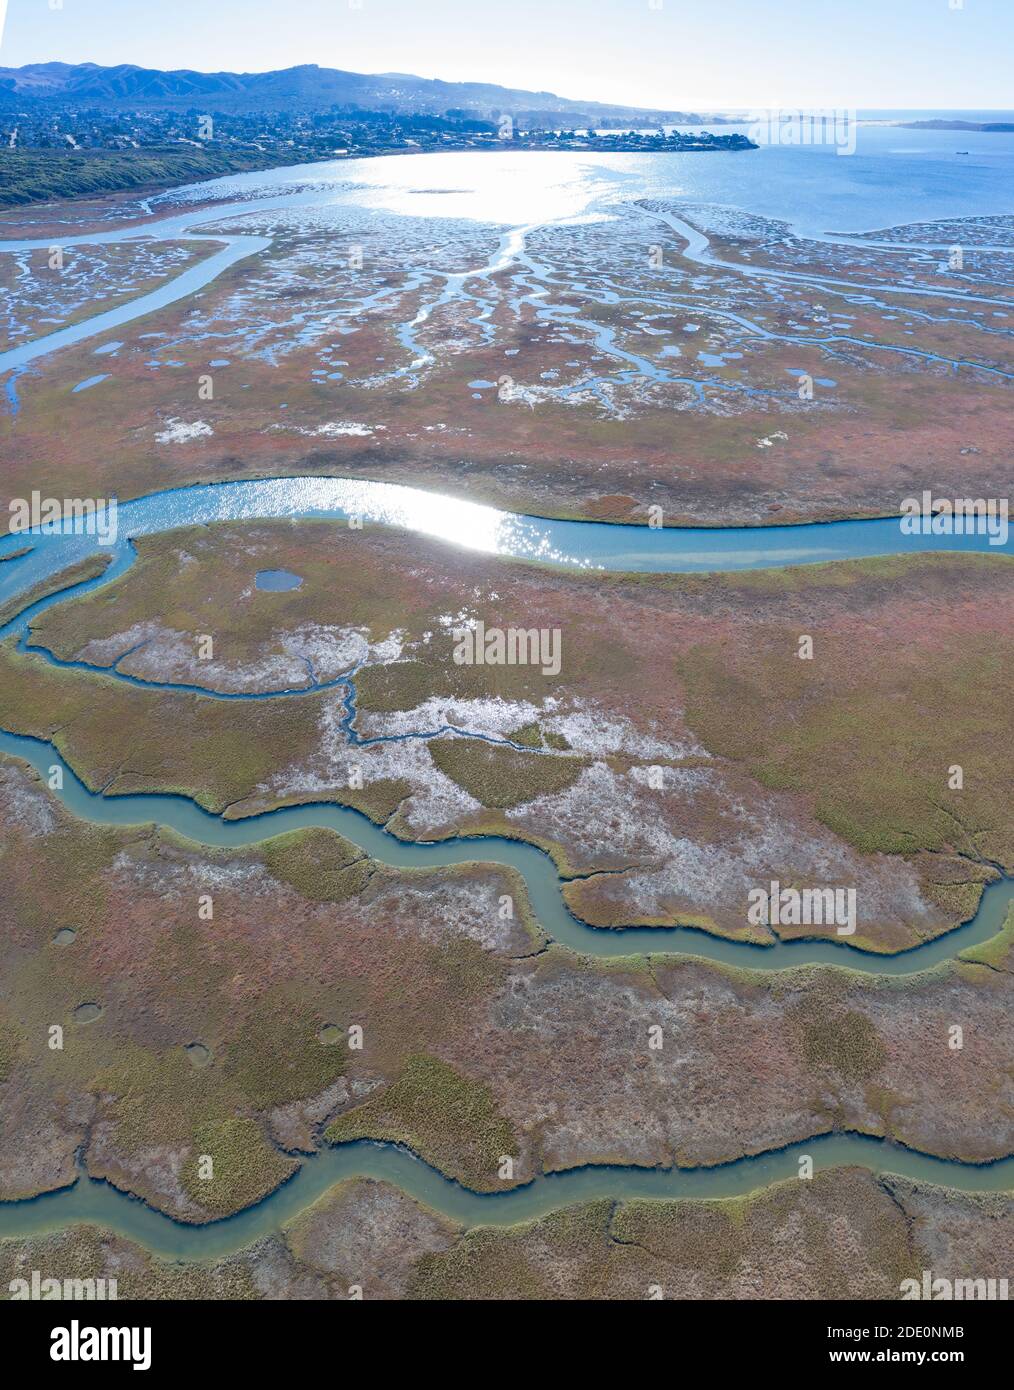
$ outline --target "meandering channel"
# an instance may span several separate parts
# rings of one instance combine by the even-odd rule
[[[7,535],[0,543],[0,555],[17,556],[0,564],[0,601],[17,599],[87,557],[107,552],[113,559],[101,576],[28,605],[0,631],[0,638],[16,632],[23,643],[31,620],[46,607],[112,582],[134,563],[133,538],[187,526],[248,519],[297,518],[394,526],[501,557],[583,568],[663,572],[735,570],[945,548],[1010,554],[1013,545],[993,546],[986,535],[905,536],[893,519],[754,528],[666,529],[538,519],[398,485],[345,479],[309,477],[216,483],[155,493],[118,507],[115,545],[101,546],[102,526],[88,532]],[[52,766],[63,769],[62,801],[74,815],[102,824],[156,823],[201,844],[226,847],[250,845],[293,828],[324,827],[335,830],[379,862],[398,868],[434,868],[479,860],[514,868],[524,879],[534,913],[549,937],[585,955],[614,956],[640,952],[678,952],[750,968],[785,969],[807,964],[842,965],[867,973],[904,975],[923,970],[989,939],[1002,927],[1012,895],[1012,882],[1003,877],[985,888],[975,918],[943,936],[889,957],[865,951],[838,938],[757,946],[724,940],[694,927],[605,929],[589,926],[569,913],[562,895],[563,884],[549,855],[531,844],[490,836],[421,843],[400,839],[353,809],[326,802],[280,808],[238,820],[213,815],[185,796],[160,793],[111,796],[89,791],[51,743],[0,729],[0,750],[30,763],[47,782]],[[262,693],[257,698],[294,698],[320,687]],[[346,703],[346,722],[354,717],[354,695]]]
[[[110,309],[0,352],[0,375],[8,375],[5,390],[11,410],[18,411],[17,379],[34,360],[133,321],[189,296],[213,281],[236,261],[271,247],[272,237],[207,230],[241,218],[333,203],[335,187],[326,185],[292,194],[260,197],[184,210],[156,221],[57,237],[60,247],[103,246],[143,240],[216,241],[223,248],[164,282],[161,286]],[[752,279],[780,280],[817,286],[826,292],[894,294],[1009,309],[1011,299],[922,286],[859,283],[818,272],[798,272],[725,260],[713,254],[707,234],[673,214],[644,204],[645,198],[630,203],[642,214],[665,224],[686,243],[682,255],[690,262]],[[571,220],[573,214],[505,228],[493,259],[459,273],[415,267],[411,273],[444,282],[436,297],[424,302],[412,319],[399,325],[400,340],[416,359],[411,367],[398,369],[396,375],[411,377],[416,367],[426,365],[432,355],[416,346],[414,332],[441,305],[457,297],[474,298],[464,288],[470,280],[485,278],[521,260],[535,270],[525,251],[527,233]],[[802,345],[854,344],[866,350],[877,349],[967,368],[1009,380],[1012,374],[994,366],[961,359],[951,359],[902,344],[886,344],[841,334],[793,337],[762,333]],[[867,244],[888,255],[940,249],[935,242],[865,242],[825,233],[816,239],[829,245],[846,246],[853,252]],[[0,252],[20,253],[51,249],[52,239],[0,239]],[[683,380],[660,368],[652,368],[648,375],[661,379]],[[607,212],[611,204],[608,197],[601,205]],[[599,206],[594,196],[587,207]],[[687,379],[695,388],[703,383]]]
[[[173,793],[109,795],[89,790],[49,741],[0,730],[0,751],[32,765],[46,782],[53,768],[62,770],[62,789],[54,792],[73,815],[96,824],[122,826],[154,823],[204,846],[233,848],[252,845],[292,829],[327,828],[337,832],[382,864],[399,869],[431,869],[477,862],[496,864],[516,870],[524,880],[533,912],[548,936],[582,954],[606,958],[640,953],[679,953],[754,969],[789,969],[811,964],[838,965],[867,974],[909,975],[929,968],[991,938],[1002,928],[1014,890],[1012,880],[1002,877],[985,888],[976,915],[965,925],[903,952],[885,956],[848,945],[846,938],[781,942],[764,946],[726,940],[694,927],[629,927],[610,929],[589,926],[569,913],[562,895],[563,883],[549,854],[533,845],[497,836],[457,837],[435,842],[402,840],[353,809],[326,802],[282,807],[237,820],[211,814],[185,796]]]
[[[32,618],[51,604],[117,579],[134,561],[131,538],[209,522],[284,517],[390,525],[510,559],[615,571],[698,572],[773,567],[944,549],[1011,555],[1012,545],[993,546],[987,536],[903,535],[897,518],[758,528],[661,529],[523,517],[393,484],[318,477],[227,482],[154,494],[122,504],[111,563],[103,576],[27,606],[0,634],[25,636]],[[525,1186],[491,1195],[470,1191],[395,1144],[351,1143],[305,1157],[294,1177],[254,1206],[230,1218],[198,1226],[179,1222],[82,1172],[71,1187],[24,1201],[0,1203],[0,1237],[18,1239],[86,1221],[136,1241],[158,1256],[181,1260],[220,1259],[282,1228],[341,1180],[362,1176],[385,1180],[465,1226],[526,1221],[571,1203],[598,1198],[730,1198],[797,1175],[799,1156],[809,1153],[817,1170],[848,1164],[971,1191],[1009,1190],[1014,1184],[1014,1157],[983,1166],[945,1160],[860,1135],[820,1135],[785,1148],[709,1168],[673,1169],[597,1166],[541,1176]],[[90,792],[49,742],[0,730],[0,751],[30,763],[46,780],[54,764],[63,771],[62,801],[71,813],[95,823],[121,825],[155,822],[202,845],[233,847],[254,844],[283,831],[312,826],[332,828],[381,862],[398,868],[430,869],[480,860],[516,869],[525,882],[532,909],[548,936],[585,955],[678,952],[747,968],[779,970],[814,964],[841,966],[868,974],[907,975],[936,965],[992,937],[1003,924],[1014,890],[1008,878],[987,886],[974,919],[944,936],[892,956],[875,955],[836,939],[755,945],[731,942],[692,928],[593,928],[570,915],[562,896],[562,881],[548,855],[531,845],[491,836],[431,843],[403,841],[353,810],[328,803],[281,808],[236,821],[212,815],[184,796],[161,794],[111,796]],[[151,293],[1,354],[0,373],[19,372],[39,357],[132,320],[191,294],[239,259],[270,246],[269,238],[201,232],[223,248]],[[102,549],[95,535],[34,535],[27,553],[0,566],[0,602],[15,598]],[[195,236],[197,226],[316,200],[313,193],[190,211],[149,226],[61,238],[62,245]],[[676,218],[664,219],[687,243],[686,258],[742,273],[855,289],[848,281],[716,261],[705,235]],[[487,275],[523,254],[524,227],[507,233],[493,262],[474,271],[446,276],[441,302],[474,276]],[[981,304],[1009,303],[969,294],[877,285],[876,293],[902,292]],[[0,541],[0,556],[10,556],[26,544],[26,536],[9,536]],[[4,242],[0,251],[46,247],[48,242]],[[16,377],[10,377],[7,398],[16,407]],[[274,691],[257,698],[299,695],[301,691]]]
[[[816,1170],[850,1164],[967,1191],[1006,1191],[1014,1187],[1014,1157],[980,1165],[942,1159],[869,1136],[830,1134],[708,1168],[647,1169],[612,1165],[584,1167],[538,1177],[526,1186],[495,1194],[472,1192],[397,1145],[360,1142],[328,1147],[302,1159],[295,1176],[256,1204],[231,1217],[201,1225],[181,1223],[82,1171],[71,1187],[22,1201],[0,1202],[0,1238],[27,1238],[80,1223],[91,1224],[131,1239],[159,1257],[188,1261],[220,1259],[280,1230],[342,1180],[365,1177],[387,1181],[465,1227],[531,1220],[570,1203],[598,1199],[733,1197],[797,1175],[800,1155],[811,1155]],[[206,845],[248,845],[284,830],[321,825],[335,829],[383,862],[401,867],[430,868],[480,859],[511,866],[523,874],[534,913],[551,936],[583,953],[603,956],[675,950],[742,966],[780,969],[805,964],[844,964],[867,973],[902,974],[924,969],[992,936],[1001,927],[1013,891],[1009,879],[988,886],[973,921],[941,938],[897,956],[881,957],[826,941],[758,947],[729,942],[689,929],[631,928],[616,932],[591,928],[569,915],[560,893],[560,882],[547,855],[532,846],[493,837],[428,844],[400,841],[356,812],[330,804],[283,808],[235,822],[215,817],[184,797],[164,794],[111,797],[89,792],[49,743],[0,732],[0,750],[27,761],[45,776],[55,763],[63,769],[62,801],[77,815],[104,824],[160,823]]]
[[[527,1185],[496,1193],[478,1193],[450,1179],[413,1154],[393,1144],[358,1141],[325,1149],[304,1159],[296,1175],[261,1201],[233,1216],[199,1225],[180,1222],[82,1172],[73,1186],[24,1201],[0,1202],[0,1239],[29,1238],[85,1222],[133,1240],[158,1257],[180,1261],[208,1261],[223,1258],[281,1230],[323,1196],[336,1183],[356,1177],[391,1182],[412,1197],[467,1228],[479,1225],[503,1226],[538,1218],[563,1206],[591,1200],[674,1199],[711,1199],[741,1196],[779,1181],[798,1177],[800,1156],[811,1156],[815,1172],[847,1164],[965,1191],[1009,1191],[1014,1184],[1014,1157],[982,1166],[940,1159],[873,1138],[859,1135],[821,1135],[786,1147],[712,1167],[655,1169],[609,1165],[584,1167],[539,1176]]]
[[[502,558],[612,572],[693,573],[768,568],[944,550],[1014,555],[1014,540],[975,531],[969,534],[906,534],[898,517],[745,527],[668,527],[538,518],[399,484],[325,476],[297,476],[217,482],[156,492],[121,503],[117,508],[115,543],[103,546],[100,537],[111,516],[104,506],[89,527],[70,534],[34,531],[7,535],[0,539],[0,558],[32,546],[29,552],[0,565],[0,603],[15,598],[84,558],[109,553],[114,562],[100,583],[119,576],[133,561],[130,539],[189,526],[203,526],[223,521],[284,519],[350,521],[394,527]]]

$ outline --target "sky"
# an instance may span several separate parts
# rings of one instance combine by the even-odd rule
[[[588,100],[682,109],[788,107],[1014,109],[1014,0],[0,0],[7,21],[0,39],[0,66],[55,60],[204,70],[260,71],[310,62],[361,72],[402,72],[451,80],[485,81]]]

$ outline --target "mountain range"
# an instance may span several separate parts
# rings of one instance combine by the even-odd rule
[[[634,119],[643,124],[699,122],[699,113],[671,110],[653,110],[566,99],[549,92],[535,92],[483,83],[449,82],[396,73],[368,75],[307,64],[276,71],[245,73],[150,69],[128,64],[115,66],[50,62],[0,69],[0,103],[7,107],[40,105],[167,110],[206,106],[212,111],[238,113],[286,110],[325,110],[336,106],[410,113],[442,114],[452,109],[483,117],[507,112],[517,117],[590,116],[596,124]]]

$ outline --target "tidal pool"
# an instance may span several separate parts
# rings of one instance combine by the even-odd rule
[[[303,583],[303,577],[284,569],[265,569],[258,572],[255,579],[256,587],[260,590],[275,592],[283,592],[298,589]]]

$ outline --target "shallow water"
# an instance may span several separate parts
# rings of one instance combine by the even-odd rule
[[[304,1160],[294,1178],[239,1215],[198,1227],[179,1223],[84,1173],[70,1189],[21,1202],[0,1203],[0,1238],[27,1237],[86,1221],[135,1240],[160,1256],[182,1260],[218,1259],[280,1229],[340,1181],[361,1176],[385,1180],[464,1225],[505,1224],[531,1219],[566,1204],[597,1199],[733,1197],[798,1174],[799,1156],[812,1155],[815,1169],[852,1164],[965,1190],[1006,1191],[1014,1185],[1014,1157],[980,1166],[923,1155],[887,1142],[854,1135],[826,1135],[771,1152],[705,1169],[648,1169],[614,1166],[586,1167],[541,1177],[522,1188],[490,1195],[472,1192],[395,1145],[357,1142],[324,1149]],[[987,887],[975,920],[945,937],[896,957],[879,957],[825,940],[762,948],[726,942],[697,931],[644,928],[608,931],[586,927],[567,913],[550,859],[532,846],[494,837],[429,844],[402,843],[354,811],[330,805],[285,808],[240,821],[221,821],[178,795],[139,795],[111,798],[88,792],[53,749],[42,742],[0,733],[0,751],[28,760],[41,772],[59,764],[64,772],[63,801],[73,813],[106,825],[154,820],[209,845],[243,845],[294,828],[320,824],[339,831],[384,862],[402,867],[433,867],[479,860],[510,865],[524,876],[534,913],[552,936],[586,955],[609,956],[638,951],[679,951],[734,964],[781,969],[809,963],[840,964],[869,973],[902,974],[925,968],[995,934],[1013,895],[1008,879]]]
[[[0,630],[0,637],[17,632],[24,643],[33,616],[76,593],[96,590],[125,572],[135,556],[126,536],[159,532],[180,525],[269,516],[338,519],[357,516],[505,556],[622,570],[725,570],[921,549],[929,538],[904,538],[896,521],[841,522],[755,529],[683,530],[539,520],[399,486],[319,477],[206,485],[151,495],[120,507],[120,536],[105,574],[31,605]],[[581,952],[610,956],[645,950],[683,951],[731,963],[782,969],[809,962],[849,965],[872,972],[904,974],[923,969],[993,935],[1002,924],[1011,890],[1006,879],[987,888],[975,919],[957,931],[893,957],[878,957],[831,940],[758,947],[724,941],[692,928],[600,930],[579,923],[564,906],[553,861],[536,847],[499,837],[426,843],[400,841],[353,810],[328,803],[282,808],[242,820],[222,820],[182,796],[159,794],[113,797],[91,794],[49,743],[0,730],[0,749],[31,762],[45,779],[52,765],[64,767],[63,801],[74,814],[102,823],[131,824],[153,820],[201,843],[239,846],[288,830],[312,825],[333,828],[382,862],[401,867],[434,867],[479,859],[511,866],[524,876],[535,913],[550,936]],[[0,600],[14,597],[80,559],[103,551],[95,535],[31,535],[33,550],[0,566]],[[985,537],[932,537],[940,543],[996,552]],[[301,689],[244,695],[214,694],[221,699],[300,698]],[[25,545],[25,534],[0,540],[0,556]],[[354,714],[354,685],[349,685],[345,723],[351,737]],[[300,578],[285,571],[260,571],[257,578],[282,575],[287,586]],[[138,685],[157,684],[116,672],[110,677]]]
[[[73,1187],[25,1201],[0,1203],[0,1239],[26,1238],[85,1221],[133,1240],[163,1258],[187,1261],[220,1259],[283,1228],[342,1180],[365,1177],[386,1181],[464,1226],[507,1225],[536,1218],[565,1205],[599,1199],[713,1199],[740,1196],[781,1180],[798,1177],[799,1158],[811,1156],[815,1172],[847,1164],[970,1191],[1008,1191],[1014,1179],[1014,1158],[981,1167],[937,1159],[886,1142],[855,1135],[825,1135],[772,1152],[710,1168],[650,1169],[609,1165],[581,1168],[539,1177],[524,1187],[492,1195],[474,1192],[449,1179],[412,1154],[393,1145],[356,1142],[328,1148],[304,1160],[295,1177],[260,1202],[235,1216],[198,1226],[178,1222],[103,1182],[81,1175]]]
[[[837,937],[760,946],[725,940],[696,928],[631,927],[612,929],[590,927],[571,915],[561,896],[562,882],[549,855],[530,844],[499,836],[455,837],[437,842],[401,840],[359,812],[327,802],[284,807],[240,819],[225,819],[208,812],[183,795],[160,793],[109,796],[89,791],[50,742],[0,730],[0,751],[29,762],[46,782],[53,767],[62,769],[63,787],[57,794],[73,815],[97,824],[122,826],[155,823],[203,845],[239,848],[288,831],[321,826],[336,831],[379,862],[398,868],[428,869],[477,862],[513,867],[524,879],[533,912],[549,936],[585,956],[612,957],[646,952],[687,954],[745,968],[788,969],[811,964],[838,965],[867,974],[906,975],[924,970],[992,937],[1001,928],[1014,891],[1014,882],[1003,878],[985,888],[976,917],[960,928],[904,952],[886,956],[862,950]]]
[[[108,379],[108,374],[97,374],[80,382],[72,388],[72,395],[89,389],[94,386]]]
[[[725,155],[458,154],[341,162],[231,177],[152,201],[170,215],[152,228],[64,238],[65,244],[119,241],[142,235],[184,237],[224,218],[286,208],[350,204],[411,215],[465,218],[511,226],[486,273],[523,252],[523,227],[570,217],[608,216],[610,205],[646,197],[722,204],[786,221],[801,235],[884,228],[905,222],[1014,212],[1014,137],[966,132],[922,132],[862,127],[856,156],[839,156],[831,149],[781,148]],[[791,527],[666,530],[534,519],[391,485],[316,478],[229,483],[160,494],[123,505],[113,566],[90,589],[126,571],[133,559],[126,538],[214,520],[282,516],[343,520],[352,515],[505,557],[606,569],[662,572],[747,569],[938,549],[1012,553],[979,537],[903,537],[897,519]],[[527,1220],[566,1203],[596,1198],[733,1196],[796,1174],[799,1154],[812,1154],[817,1169],[848,1163],[971,1190],[1010,1189],[1014,1159],[980,1167],[941,1160],[860,1136],[827,1136],[711,1169],[586,1168],[544,1177],[510,1193],[483,1195],[469,1191],[391,1145],[349,1144],[310,1157],[293,1180],[243,1214],[202,1227],[185,1227],[86,1175],[64,1192],[0,1206],[0,1237],[25,1236],[87,1220],[132,1238],[176,1260],[219,1258],[277,1229],[345,1177],[383,1178],[466,1225]],[[285,808],[241,821],[223,821],[178,795],[104,797],[89,793],[49,744],[0,732],[0,749],[43,770],[64,766],[63,799],[72,813],[102,823],[158,822],[205,844],[242,846],[299,826],[327,825],[389,865],[422,868],[478,860],[512,866],[524,876],[535,914],[553,938],[587,955],[677,951],[741,966],[777,970],[814,962],[897,976],[930,967],[996,934],[1012,896],[1009,880],[987,887],[974,921],[942,938],[895,957],[878,957],[834,940],[762,947],[727,942],[692,929],[598,930],[577,922],[565,909],[553,863],[535,847],[493,837],[428,844],[403,843],[354,812],[331,804]],[[190,295],[234,262],[270,244],[266,237],[205,233],[225,246],[149,295],[0,355],[0,372],[17,372],[30,361]],[[100,549],[94,537],[34,537],[32,553],[0,569],[0,599],[11,597]],[[245,199],[255,192],[260,201],[199,212],[178,209],[189,199]],[[17,408],[16,374],[4,384],[11,409]],[[705,258],[708,239],[696,234],[689,251]],[[0,541],[0,555],[21,547],[24,536]],[[47,243],[4,243],[0,251]]]
[[[0,373],[16,370],[39,358],[127,323],[188,296],[208,283],[237,261],[272,244],[266,237],[218,236],[211,242],[226,242],[225,247],[167,281],[155,290],[128,300],[115,308],[103,311],[63,328],[32,339],[0,354]],[[83,238],[84,242],[105,244],[109,240],[123,239],[116,234],[107,233],[91,238]],[[183,235],[182,229],[177,233],[159,228],[159,235]],[[13,244],[0,241],[0,252],[11,249]],[[78,243],[79,238],[66,238],[64,244]],[[128,234],[133,238],[138,235],[136,228]]]
[[[257,589],[270,592],[285,592],[297,589],[302,585],[303,581],[302,577],[290,571],[282,569],[266,569],[256,572],[255,583]]]
[[[181,202],[216,197],[232,199],[286,195],[308,206],[323,199],[412,216],[463,218],[515,226],[596,215],[613,203],[642,198],[677,198],[741,209],[760,216],[784,220],[801,236],[875,230],[919,220],[1014,213],[1014,134],[932,131],[903,131],[885,127],[859,126],[855,155],[838,155],[832,146],[768,146],[755,151],[697,154],[562,152],[456,152],[342,161],[230,176],[152,200],[154,212],[176,211]],[[957,156],[958,147],[970,149],[971,156]]]
[[[207,484],[152,494],[119,505],[117,545],[104,548],[97,534],[10,534],[0,540],[0,556],[11,554],[31,540],[33,551],[0,568],[0,601],[10,598],[88,556],[112,553],[115,561],[103,582],[123,572],[133,562],[128,538],[221,521],[278,518],[346,521],[350,518],[404,529],[469,549],[499,556],[581,568],[641,572],[704,572],[762,568],[941,550],[1014,555],[1014,540],[999,546],[989,535],[903,535],[899,518],[752,527],[680,528],[542,519],[502,511],[488,506],[396,484],[323,477],[297,477]]]
[[[148,202],[159,221],[61,237],[62,246],[106,245],[146,238],[218,241],[223,247],[148,294],[0,354],[0,373],[6,373],[53,351],[118,326],[194,293],[239,259],[270,246],[272,241],[241,221],[277,212],[305,209],[308,221],[321,209],[358,208],[410,216],[460,219],[508,227],[491,262],[474,270],[445,276],[445,290],[423,315],[459,292],[465,280],[495,272],[523,255],[526,231],[537,226],[607,217],[618,204],[644,199],[674,199],[722,206],[785,221],[797,234],[826,239],[841,231],[879,230],[908,222],[1014,212],[1014,135],[969,133],[972,158],[955,156],[955,132],[900,132],[878,127],[861,127],[856,154],[841,156],[830,146],[766,147],[752,152],[693,154],[610,154],[571,152],[462,152],[326,162],[233,176],[172,190]],[[46,249],[51,241],[0,239],[0,253]],[[692,259],[708,259],[708,237],[690,228],[688,253]],[[738,275],[796,278],[790,273],[737,265]],[[412,333],[420,319],[401,326],[402,344],[414,351]],[[217,199],[219,206],[197,210],[187,204]]]

